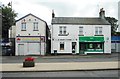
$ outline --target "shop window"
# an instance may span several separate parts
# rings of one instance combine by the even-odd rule
[[[60,43],[60,50],[64,50],[64,43]]]
[[[88,49],[93,49],[93,44],[88,44]]]
[[[99,44],[95,44],[95,49],[102,49],[102,44],[101,43]]]

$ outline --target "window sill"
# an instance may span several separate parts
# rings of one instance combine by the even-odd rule
[[[80,34],[77,36],[83,36],[85,35],[80,35]]]
[[[38,30],[32,30],[35,31],[40,31]]]
[[[70,33],[66,34],[58,34],[58,36],[68,36],[69,34]]]
[[[93,35],[96,36],[105,36],[103,35]]]
[[[20,30],[23,31],[27,31],[25,30]]]

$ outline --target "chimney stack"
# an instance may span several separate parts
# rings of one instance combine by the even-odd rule
[[[102,19],[105,19],[105,10],[104,12],[103,8],[101,8],[99,13],[99,17]]]
[[[54,18],[55,17],[54,10],[52,10],[52,18]]]

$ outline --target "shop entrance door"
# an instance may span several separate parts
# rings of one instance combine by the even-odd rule
[[[79,43],[79,54],[84,54],[86,48],[86,44],[84,43]]]
[[[76,50],[76,42],[72,42],[72,54],[75,54]]]

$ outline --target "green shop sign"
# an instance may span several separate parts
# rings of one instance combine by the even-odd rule
[[[80,36],[79,38],[79,42],[104,42],[104,37],[102,36]]]

